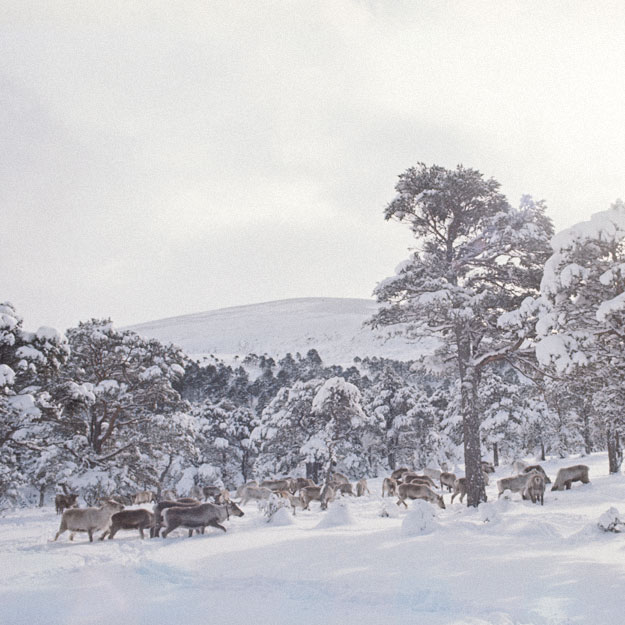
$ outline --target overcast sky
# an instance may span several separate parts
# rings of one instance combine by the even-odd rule
[[[587,218],[625,194],[625,2],[467,2],[377,0],[169,2],[8,2],[0,4],[0,300],[13,301],[29,330],[47,324],[63,329],[87,318],[110,316],[119,325],[247,303],[306,296],[365,297],[406,258],[411,240],[406,228],[383,220],[383,206],[393,198],[397,175],[420,161],[452,168],[460,162],[497,179],[513,205],[524,192],[545,200],[558,229]]]

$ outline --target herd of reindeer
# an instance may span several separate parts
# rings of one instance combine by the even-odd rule
[[[61,524],[54,540],[66,531],[70,531],[70,541],[76,532],[87,532],[91,543],[95,532],[102,531],[100,539],[112,539],[119,530],[138,529],[142,539],[148,529],[151,537],[165,537],[176,528],[187,528],[190,536],[195,532],[203,534],[207,526],[227,531],[222,524],[232,516],[244,516],[241,507],[252,501],[263,502],[277,497],[285,499],[295,515],[297,508],[308,511],[311,501],[319,501],[322,511],[338,496],[363,496],[370,493],[366,480],[361,478],[354,486],[345,475],[335,472],[330,475],[323,486],[317,486],[312,480],[305,478],[287,478],[248,482],[235,490],[239,502],[232,501],[230,491],[214,486],[193,486],[188,497],[178,498],[174,491],[164,491],[158,499],[155,491],[140,491],[131,498],[132,505],[154,503],[152,512],[143,508],[125,509],[120,497],[111,497],[101,500],[99,507],[77,508],[78,495],[66,492],[55,496],[56,514],[62,514]],[[382,483],[382,497],[398,496],[397,505],[407,506],[406,500],[422,499],[445,509],[443,495],[436,492],[438,482],[442,493],[447,488],[452,503],[457,495],[461,503],[467,491],[466,479],[444,470],[426,468],[420,475],[407,467],[394,470]],[[551,481],[541,466],[516,461],[512,466],[515,476],[498,479],[498,498],[507,490],[521,494],[522,498],[543,505],[545,488]],[[589,468],[585,464],[560,468],[551,491],[570,489],[573,482],[589,483]],[[482,471],[485,484],[489,484],[489,475],[496,470],[491,463],[482,460]]]

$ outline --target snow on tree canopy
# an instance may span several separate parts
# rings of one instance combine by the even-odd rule
[[[4,387],[13,385],[15,378],[15,374],[13,370],[9,366],[4,364],[0,364],[0,390]]]
[[[555,235],[551,243],[554,252],[545,265],[541,288],[544,307],[536,327],[540,337],[535,350],[542,365],[553,364],[558,372],[563,372],[571,367],[588,362],[588,353],[593,335],[621,323],[625,306],[625,292],[622,279],[625,249],[625,205],[618,200],[610,209],[593,215],[590,220],[579,223]]]
[[[351,410],[352,427],[356,427],[368,419],[361,407],[361,394],[358,388],[352,384],[339,377],[334,377],[329,379],[324,383],[315,396],[312,403],[312,409],[314,413],[321,413],[329,411],[333,403],[338,401],[346,404]]]

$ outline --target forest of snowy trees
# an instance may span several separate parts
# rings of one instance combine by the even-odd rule
[[[625,206],[620,200],[604,212],[556,235],[543,205],[525,196],[516,209],[499,193],[499,183],[463,166],[453,170],[419,165],[401,175],[385,217],[405,223],[416,237],[412,255],[375,289],[381,307],[370,323],[413,341],[436,338],[438,347],[426,358],[404,362],[380,358],[356,358],[349,368],[325,362],[317,351],[279,356],[249,354],[233,365],[214,357],[196,363],[178,348],[116,328],[110,320],[92,319],[62,333],[50,328],[27,331],[18,311],[8,302],[0,304],[0,505],[44,503],[61,483],[93,502],[104,494],[172,488],[183,494],[194,485],[215,484],[231,488],[251,478],[292,474],[321,480],[330,465],[354,478],[379,475],[397,467],[464,463],[469,484],[468,503],[474,506],[485,499],[479,461],[484,457],[497,464],[522,456],[568,455],[608,449],[611,473],[620,471],[625,387]]]

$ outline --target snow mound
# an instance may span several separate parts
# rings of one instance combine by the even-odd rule
[[[478,511],[480,519],[485,523],[491,522],[497,519],[498,515],[498,508],[497,504],[490,502],[482,502],[478,507]]]
[[[354,524],[354,520],[346,503],[342,501],[336,501],[329,504],[327,512],[315,528],[319,529],[352,525]]]
[[[425,501],[417,499],[413,503],[411,508],[402,523],[401,530],[402,536],[412,536],[430,533],[439,527],[439,525],[436,519],[436,513],[432,504]]]
[[[279,507],[270,517],[267,522],[268,524],[276,527],[293,525],[294,523],[291,513],[284,507]]]
[[[392,502],[388,501],[384,501],[380,509],[379,516],[385,518],[400,518],[400,512],[398,506]]]
[[[530,518],[524,517],[515,520],[506,526],[506,530],[512,535],[519,537],[535,538],[540,537],[551,539],[561,539],[562,535],[558,528],[552,523],[540,520],[536,518]]]
[[[601,515],[598,521],[598,525],[600,529],[606,532],[610,531],[613,532],[620,532],[625,530],[625,523],[622,519],[620,512],[615,507],[611,507]]]

